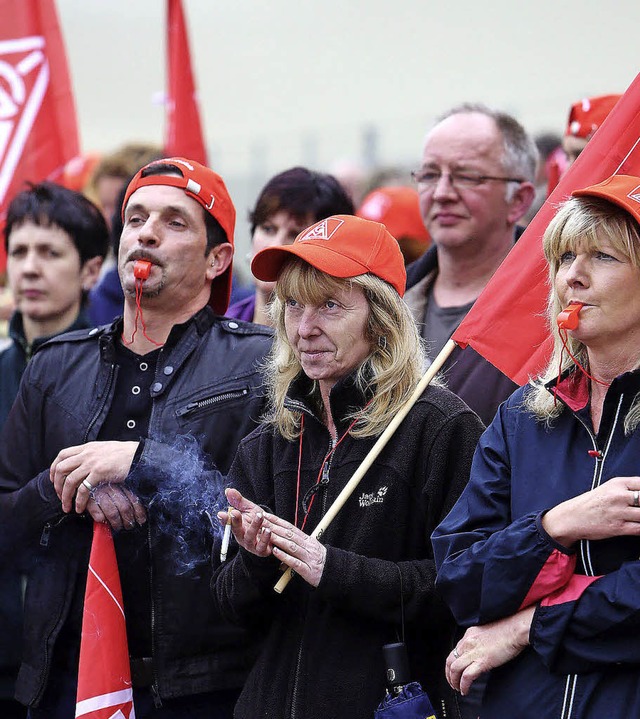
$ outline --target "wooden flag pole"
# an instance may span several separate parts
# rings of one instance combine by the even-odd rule
[[[355,490],[363,477],[397,429],[410,410],[423,393],[455,347],[456,343],[450,339],[428,368],[410,397],[381,435],[316,527],[310,536],[319,539],[351,495]],[[287,568],[282,576],[273,588],[277,593],[281,593],[291,580],[295,573],[293,569]]]

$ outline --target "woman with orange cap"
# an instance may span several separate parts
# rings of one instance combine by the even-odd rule
[[[399,245],[382,224],[343,214],[323,220],[302,232],[291,245],[264,249],[253,259],[252,270],[261,280],[277,282],[271,312],[276,338],[267,370],[271,411],[267,420],[241,443],[230,473],[228,494],[232,531],[241,549],[219,568],[212,587],[218,606],[230,621],[253,624],[267,635],[259,658],[246,683],[233,715],[239,719],[291,717],[369,719],[386,692],[382,645],[395,642],[406,620],[406,639],[412,673],[447,717],[459,716],[456,699],[444,680],[444,661],[455,631],[448,611],[434,594],[435,567],[429,537],[435,525],[444,517],[467,481],[471,456],[483,425],[461,400],[439,385],[428,387],[319,540],[310,534],[393,418],[411,397],[425,366],[419,333],[402,298],[406,275]],[[296,575],[280,599],[273,591],[282,564],[295,570]],[[229,514],[221,511],[219,520],[226,524]]]
[[[638,474],[640,447],[640,177],[616,176],[577,192],[558,210],[543,239],[550,277],[549,315],[555,347],[547,372],[505,402],[478,445],[469,484],[453,510],[433,534],[434,549],[439,566],[438,585],[460,625],[470,627],[446,661],[450,685],[465,694],[478,677],[491,669],[480,715],[484,719],[547,717],[590,719],[640,716],[640,478]]]

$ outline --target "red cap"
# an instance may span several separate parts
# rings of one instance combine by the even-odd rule
[[[613,175],[613,176],[598,184],[586,188],[573,191],[572,195],[576,197],[589,196],[593,196],[606,199],[623,208],[640,224],[640,177],[624,175]]]
[[[397,242],[383,224],[350,215],[335,215],[316,223],[299,234],[292,245],[266,248],[256,254],[251,264],[251,269],[255,277],[264,281],[275,281],[287,258],[294,255],[326,274],[340,278],[348,278],[370,273],[386,281],[394,287],[400,296],[404,294],[406,279],[404,260]]]
[[[413,187],[403,186],[389,186],[375,189],[366,196],[356,213],[358,217],[383,223],[391,234],[398,240],[406,237],[420,241],[426,245],[430,244],[430,237],[425,227],[420,213],[418,192]]]
[[[622,96],[618,94],[588,98],[584,98],[571,106],[565,135],[588,139],[595,133],[617,102]]]
[[[225,233],[229,243],[233,245],[236,213],[235,208],[222,178],[215,172],[195,161],[179,157],[173,157],[152,161],[139,170],[128,185],[122,207],[122,215],[124,220],[124,212],[130,197],[140,187],[155,185],[173,186],[184,190],[185,194],[197,201],[212,216],[218,221]],[[232,272],[232,264],[225,272],[215,278],[212,283],[209,304],[217,314],[224,314],[227,309],[231,292]],[[181,176],[161,174],[149,174],[149,170],[157,165],[168,165]]]

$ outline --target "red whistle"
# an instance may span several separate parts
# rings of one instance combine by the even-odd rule
[[[566,308],[559,313],[557,317],[557,322],[559,329],[570,330],[574,330],[577,328],[579,321],[579,314],[584,304],[579,302],[569,304]]]
[[[136,260],[134,263],[134,277],[137,279],[145,280],[149,277],[152,265],[151,261],[145,260]]]

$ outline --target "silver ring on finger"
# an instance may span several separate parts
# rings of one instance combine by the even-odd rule
[[[632,493],[632,497],[633,497],[631,506],[636,507],[640,507],[640,491],[638,490],[633,490]]]
[[[458,659],[460,658],[460,654],[458,650],[457,645],[453,650],[453,654],[456,659]]]
[[[82,485],[90,492],[92,491],[94,487],[93,486],[88,480],[86,477],[82,482]]]

